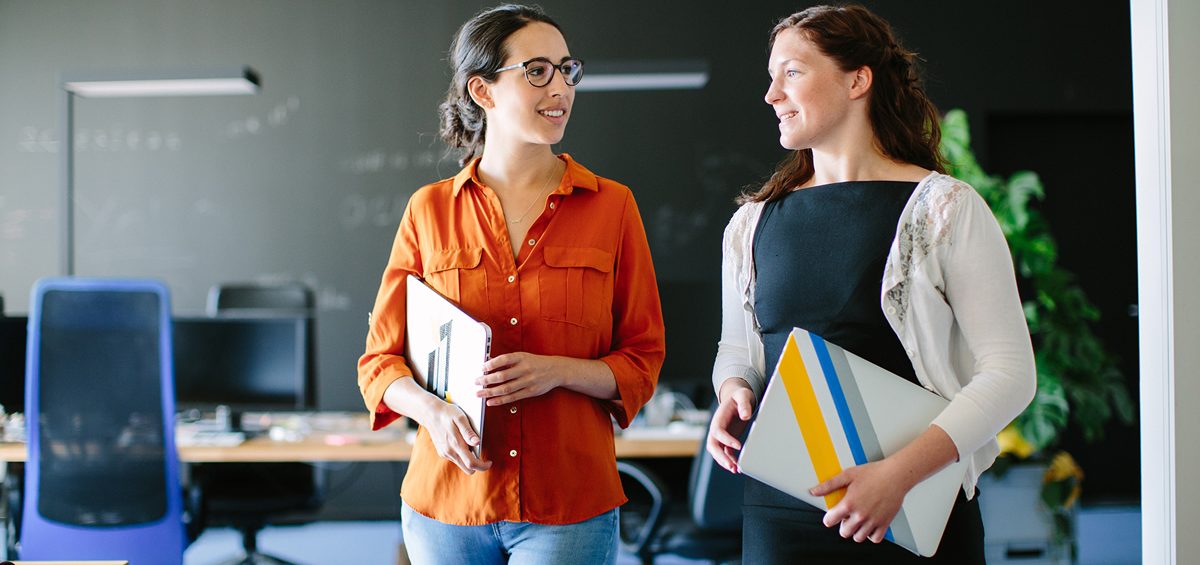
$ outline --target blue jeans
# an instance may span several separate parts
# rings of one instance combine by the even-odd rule
[[[565,525],[542,525],[525,522],[500,522],[479,526],[462,526],[443,523],[420,514],[404,503],[402,507],[403,539],[411,562],[415,565],[463,564],[478,565],[499,565],[507,563],[525,565],[573,565],[612,565],[616,563],[618,543],[618,509],[613,509],[598,516],[578,523]]]

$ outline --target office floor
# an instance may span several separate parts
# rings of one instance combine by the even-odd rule
[[[261,552],[294,562],[298,565],[320,565],[350,563],[358,565],[397,565],[397,549],[401,536],[398,522],[366,522],[324,522],[302,526],[269,528],[260,534],[259,545]],[[226,563],[241,555],[239,534],[231,529],[217,528],[206,531],[185,553],[185,565],[216,565]],[[655,561],[659,565],[688,565],[701,562],[665,557]],[[639,561],[629,555],[621,555],[617,565],[639,565]]]
[[[399,522],[323,522],[304,526],[269,528],[260,535],[260,549],[266,553],[304,565],[351,563],[363,565],[395,565],[397,548],[401,537]],[[1125,565],[1140,563],[1140,512],[1136,506],[1105,506],[1082,509],[1079,515],[1079,565]],[[185,565],[214,565],[227,562],[240,554],[240,538],[234,530],[220,528],[206,531],[185,553]],[[655,562],[660,565],[681,565],[701,562],[663,557]],[[634,565],[639,562],[631,556],[622,555],[618,565]]]

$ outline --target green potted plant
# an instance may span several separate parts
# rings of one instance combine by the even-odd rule
[[[971,150],[969,126],[965,111],[957,109],[949,111],[942,120],[941,151],[947,162],[947,173],[972,185],[991,207],[1009,243],[1024,299],[1024,308],[1035,350],[1038,390],[1030,406],[1000,435],[1002,455],[994,469],[1001,475],[1016,461],[1038,461],[1047,465],[1039,495],[1053,519],[1056,541],[1069,544],[1073,533],[1072,508],[1078,497],[1083,474],[1069,454],[1060,451],[1060,439],[1067,426],[1074,426],[1088,443],[1103,439],[1105,424],[1115,417],[1127,425],[1133,422],[1133,406],[1115,359],[1104,347],[1092,329],[1100,314],[1076,283],[1073,275],[1057,264],[1057,246],[1044,218],[1032,204],[1044,197],[1044,190],[1038,174],[1028,171],[1015,172],[1006,179],[984,173]]]

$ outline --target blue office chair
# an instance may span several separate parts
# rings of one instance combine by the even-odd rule
[[[187,541],[184,506],[174,434],[174,401],[170,330],[170,305],[167,288],[157,281],[56,278],[37,281],[32,292],[28,337],[26,402],[28,433],[28,460],[25,470],[26,491],[19,545],[21,560],[127,560],[133,565],[181,564]]]
[[[690,559],[702,559],[717,563],[741,559],[743,477],[730,473],[716,464],[705,448],[705,441],[701,440],[691,466],[688,487],[688,513],[686,517],[673,516],[670,511],[670,497],[664,483],[651,469],[636,462],[620,461],[617,470],[629,481],[639,487],[640,493],[630,493],[631,501],[638,494],[650,501],[640,504],[644,511],[627,512],[622,508],[620,535],[622,549],[636,556],[646,565],[652,564],[658,555],[673,555]]]

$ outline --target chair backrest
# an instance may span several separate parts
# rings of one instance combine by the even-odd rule
[[[39,280],[32,291],[26,362],[26,402],[29,449],[20,556],[23,560],[128,560],[132,565],[181,563],[186,542],[174,428],[174,401],[170,330],[170,303],[166,287],[158,281],[60,278]]]
[[[207,311],[210,316],[267,314],[312,315],[315,308],[315,298],[310,288],[301,283],[292,282],[272,285],[247,283],[217,285],[211,288],[208,296]]]
[[[703,440],[693,460],[689,480],[689,509],[693,520],[698,527],[705,530],[730,531],[740,530],[742,526],[742,507],[744,476],[735,475],[716,464],[715,460],[706,451]],[[710,411],[714,413],[717,407],[715,402]]]

